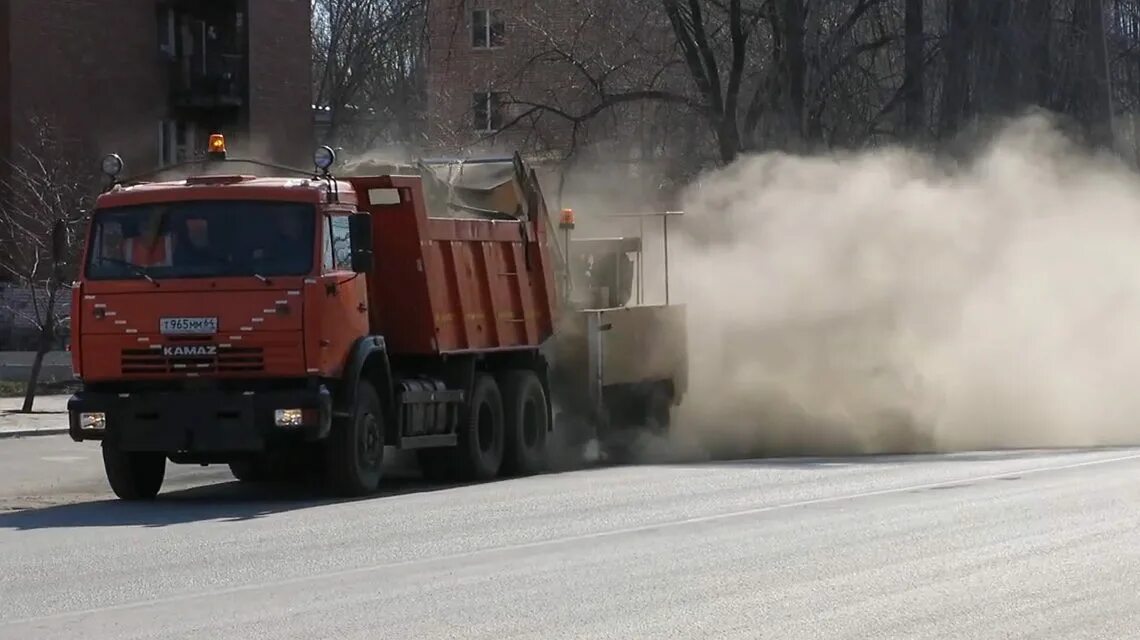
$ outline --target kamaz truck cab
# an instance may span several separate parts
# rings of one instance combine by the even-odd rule
[[[358,339],[369,334],[369,308],[364,273],[371,267],[369,219],[358,211],[354,190],[323,173],[335,156],[324,147],[316,155],[317,172],[295,177],[261,177],[218,171],[224,162],[208,163],[206,172],[179,180],[134,183],[118,179],[124,163],[114,154],[104,159],[103,168],[111,182],[98,198],[90,218],[79,278],[73,288],[73,366],[84,386],[69,402],[70,432],[74,440],[102,440],[106,473],[114,492],[127,499],[157,494],[167,459],[183,463],[228,463],[239,478],[258,476],[264,461],[248,453],[265,451],[273,445],[327,440],[334,418],[332,381],[342,377],[347,353]],[[357,440],[339,443],[370,466],[384,440],[382,434],[366,432]],[[210,137],[208,160],[226,160],[225,138],[218,134]],[[334,473],[344,489],[351,491],[353,483]],[[352,466],[341,450],[337,466]]]

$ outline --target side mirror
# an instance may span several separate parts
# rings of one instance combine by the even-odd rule
[[[54,224],[51,231],[51,253],[52,267],[54,276],[57,281],[62,281],[64,272],[63,266],[64,262],[67,258],[67,231],[65,221],[59,218]]]
[[[352,256],[352,270],[356,273],[369,273],[373,267],[372,216],[367,213],[357,213],[350,216],[350,240]]]

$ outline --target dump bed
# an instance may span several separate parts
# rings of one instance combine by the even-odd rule
[[[463,205],[471,200],[470,194],[459,203],[452,188],[441,190],[437,176],[417,175],[347,176],[357,194],[359,208],[373,215],[374,271],[369,277],[370,319],[372,331],[386,337],[389,352],[396,354],[434,354],[504,350],[537,347],[552,335],[557,303],[554,274],[547,242],[547,221],[540,194],[537,207],[526,208],[526,198],[509,197],[509,192],[518,190],[516,181],[473,191],[483,194],[492,205],[520,203],[513,213]]]

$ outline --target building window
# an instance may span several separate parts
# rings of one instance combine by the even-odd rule
[[[204,149],[199,149],[198,142],[198,130],[196,125],[192,122],[170,119],[164,119],[159,122],[158,141],[158,159],[160,164],[172,164],[191,160],[199,156]]]
[[[503,125],[503,105],[505,101],[505,93],[499,92],[476,92],[473,97],[474,126],[477,131],[488,132],[499,130]]]
[[[498,9],[475,9],[472,13],[472,47],[482,49],[503,47],[505,39],[505,24],[502,11]]]
[[[174,164],[178,159],[178,122],[171,120],[162,120],[159,122],[158,141],[158,162],[160,166],[163,165]]]
[[[160,51],[164,53],[169,59],[174,59],[177,53],[176,46],[177,24],[175,12],[169,7],[160,7],[158,13],[158,42]]]

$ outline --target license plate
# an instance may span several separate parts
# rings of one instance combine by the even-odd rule
[[[217,333],[219,320],[215,317],[170,317],[160,319],[160,332],[165,335],[209,335]]]
[[[188,358],[211,357],[217,355],[217,345],[167,345],[163,347],[163,354],[165,357],[178,358]]]

